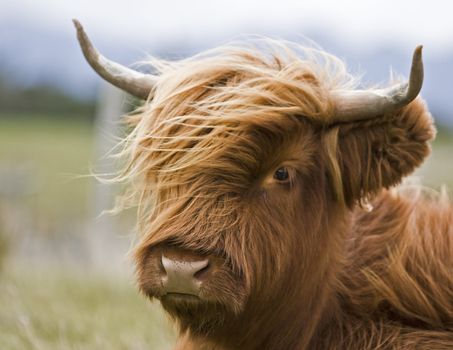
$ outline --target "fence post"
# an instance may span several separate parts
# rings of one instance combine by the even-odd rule
[[[108,273],[114,273],[125,269],[125,255],[128,245],[127,233],[119,232],[118,218],[109,214],[100,215],[104,211],[112,208],[114,204],[116,186],[101,183],[95,179],[94,187],[89,196],[90,219],[87,242],[93,267]],[[104,82],[101,87],[96,109],[94,135],[94,158],[93,169],[96,174],[111,174],[118,170],[113,161],[106,156],[111,149],[116,144],[120,129],[120,117],[126,112],[126,93]]]

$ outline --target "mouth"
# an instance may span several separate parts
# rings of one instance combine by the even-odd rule
[[[158,298],[163,308],[172,318],[178,322],[180,329],[184,331],[189,329],[198,334],[206,334],[212,331],[215,327],[224,323],[225,319],[231,314],[227,306],[219,303],[203,299],[195,295],[184,293],[180,293],[170,292]]]
[[[173,293],[168,293],[164,295],[160,298],[162,302],[199,302],[202,300],[197,296],[192,294],[171,292]]]

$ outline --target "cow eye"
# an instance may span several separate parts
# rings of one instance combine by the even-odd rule
[[[278,181],[284,181],[288,180],[289,176],[288,170],[286,167],[282,167],[278,169],[275,172],[273,177]]]

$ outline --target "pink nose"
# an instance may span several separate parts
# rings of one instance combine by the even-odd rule
[[[167,293],[172,293],[189,294],[197,296],[199,295],[200,289],[202,282],[198,277],[202,271],[204,272],[209,269],[209,260],[207,259],[196,261],[177,260],[168,258],[162,255],[161,261],[166,274],[162,278],[162,285]]]

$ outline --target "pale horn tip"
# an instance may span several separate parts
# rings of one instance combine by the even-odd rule
[[[422,57],[423,45],[418,45],[415,49],[414,51],[413,58],[414,61],[421,61],[422,59]]]
[[[409,81],[409,85],[407,93],[407,102],[413,100],[419,93],[422,87],[423,82],[424,72],[422,56],[423,45],[418,45],[414,51]]]
[[[74,25],[77,30],[78,31],[79,31],[83,30],[83,26],[81,24],[78,20],[74,18],[73,20],[72,18],[72,21]]]
[[[88,46],[89,46],[89,40],[87,36],[81,23],[76,19],[72,19],[72,21],[76,29],[77,33],[77,37],[82,48],[85,52],[85,47]]]

